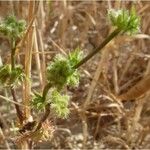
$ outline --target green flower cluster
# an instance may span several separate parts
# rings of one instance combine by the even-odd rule
[[[78,48],[75,51],[71,53],[66,57],[61,55],[57,55],[52,63],[48,66],[47,71],[47,78],[48,82],[51,86],[51,87],[48,98],[45,99],[41,94],[37,93],[34,94],[34,98],[32,100],[31,105],[39,110],[43,110],[44,109],[46,105],[50,103],[51,110],[58,116],[56,117],[66,118],[69,112],[68,106],[69,102],[69,96],[67,95],[62,94],[62,89],[65,85],[76,86],[78,85],[79,81],[79,74],[76,69],[72,68],[81,60],[82,56],[81,53]]]
[[[53,86],[54,87],[59,88],[57,89],[62,89],[64,85],[77,86],[79,82],[79,74],[77,70],[73,68],[81,59],[82,57],[81,52],[77,48],[73,53],[71,53],[66,57],[60,54],[55,57],[53,62],[48,66],[47,71],[47,76],[48,82],[50,82]]]
[[[130,12],[127,10],[116,10],[112,9],[108,11],[108,15],[111,22],[113,26],[115,26],[123,32],[125,33],[126,32],[130,34],[133,34],[138,32],[139,30],[140,23],[140,19],[138,15],[137,15],[135,10],[132,6],[132,8]]]
[[[55,115],[56,113],[57,117],[64,118],[66,118],[68,116],[69,112],[68,106],[69,104],[69,97],[68,95],[64,95],[60,94],[61,93],[56,90],[58,89],[53,89],[51,93],[50,99],[51,107],[51,108]]]
[[[23,32],[25,29],[26,24],[25,20],[19,20],[18,22],[15,16],[9,16],[5,18],[0,24],[0,33],[4,34],[3,35],[15,40],[21,37],[23,33]]]
[[[16,66],[12,71],[11,66],[12,65],[6,64],[8,65],[1,66],[0,69],[0,83],[4,85],[5,86],[15,86],[15,85],[20,83],[21,82],[22,82],[25,77],[25,76],[21,67],[22,66]]]
[[[43,98],[43,97],[40,93],[36,92],[34,92],[33,99],[31,101],[31,105],[32,107],[37,109],[39,111],[44,109],[46,104],[46,102]]]
[[[41,94],[36,92],[35,91],[34,96],[31,102],[31,106],[34,108],[35,108],[39,111],[45,110],[44,109],[46,104],[50,103],[51,105],[51,109],[57,116],[58,117],[62,118],[66,118],[69,112],[68,106],[69,102],[69,96],[67,95],[63,95],[59,93],[61,92],[58,92],[56,88],[54,88],[50,90],[50,95],[45,101],[43,98]]]

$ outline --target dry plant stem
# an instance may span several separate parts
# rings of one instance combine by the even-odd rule
[[[25,134],[16,140],[16,143],[24,142],[28,139],[32,137],[32,134],[33,136],[36,132],[37,131],[42,127],[42,123],[47,119],[50,113],[50,104],[48,104],[45,106],[45,110],[46,109],[44,114],[39,121],[39,123],[38,123],[36,128],[34,128],[36,129],[30,132],[25,133]],[[49,88],[47,91],[48,93]],[[46,95],[45,96],[48,94],[46,93],[45,92]]]
[[[33,28],[32,26],[28,34],[26,49],[25,58],[25,74],[28,79],[30,79],[31,75],[31,62],[32,56],[33,40]],[[30,102],[29,102],[31,90],[31,84],[29,80],[25,79],[24,86],[24,93],[23,91],[24,96],[23,101],[24,105],[28,106]],[[30,1],[29,4],[29,8],[28,12],[29,10],[28,21],[30,22],[34,15],[33,12],[34,14],[34,8],[35,4],[34,6],[35,2],[34,1]],[[30,109],[28,108],[24,108],[24,112],[26,120],[30,117]]]
[[[40,85],[41,87],[43,82],[42,75],[42,71],[40,62],[40,58],[39,54],[40,56],[39,51],[38,43],[37,36],[37,32],[36,34],[37,30],[35,24],[36,24],[36,20],[35,19],[34,26],[34,32],[33,30],[34,34],[33,32],[34,36],[34,45],[35,57],[37,69],[39,76]]]
[[[92,52],[83,59],[75,66],[74,67],[75,69],[78,68],[85,63],[96,54],[103,48],[116,36],[121,32],[120,29],[117,29],[113,31],[100,45]],[[85,114],[84,113],[81,115],[83,127],[84,139],[83,144],[85,148],[86,145],[87,138],[88,136],[88,130],[87,132],[88,128]],[[87,99],[87,100],[84,104],[84,110],[86,110],[86,105],[87,107],[88,101],[91,99]]]
[[[32,57],[33,41],[33,28],[32,26],[28,34],[27,41],[25,57],[25,74],[27,78],[24,80],[23,99],[23,103],[25,106],[29,106],[30,102],[31,86],[31,84],[29,80],[26,79],[30,79],[31,75],[31,65]],[[28,14],[28,22],[30,23],[32,19],[35,14],[34,15],[35,5],[35,1],[29,1]],[[25,122],[28,121],[28,120],[31,115],[31,109],[26,107],[25,109],[24,107],[24,112],[25,120],[24,120]],[[27,140],[26,140],[22,143],[21,144],[21,149],[30,149],[29,142],[28,138]]]
[[[116,55],[114,52],[114,54],[113,67],[112,65],[113,69],[113,78],[114,90],[115,94],[117,94],[118,96],[119,91],[118,78],[118,74],[117,65],[117,61],[118,61],[115,55]]]
[[[45,20],[45,14],[46,16],[45,12],[46,13],[44,9],[44,1],[39,1],[37,5],[38,9],[38,11],[36,11],[37,15],[36,21],[38,22],[38,28],[36,28],[36,34],[37,32],[36,36],[39,48],[38,47],[39,51],[40,49],[39,54],[41,50],[42,55],[41,56],[40,66],[41,66],[39,72],[40,70],[40,75],[38,76],[41,76],[41,88],[43,89],[46,83],[46,77],[45,73],[46,71],[45,54],[44,50],[43,37],[43,29],[45,29],[45,21],[41,21],[41,20]]]
[[[89,88],[87,97],[84,103],[84,106],[82,107],[86,108],[89,103],[90,103],[91,99],[92,96],[95,88],[98,82],[98,80],[100,76],[101,75],[103,70],[103,68],[104,64],[106,69],[106,67],[107,61],[106,61],[108,57],[108,55],[110,52],[110,47],[108,48],[109,47],[105,48],[103,52],[102,51],[102,56],[100,61],[99,62],[98,66],[94,75],[94,77],[91,77],[92,80],[90,88]]]
[[[23,37],[19,43],[17,44],[16,49],[15,56],[23,46],[24,42],[25,44],[25,40],[26,40],[29,33],[31,29],[36,16],[37,15],[34,15],[31,20],[27,28],[26,32],[25,32]]]
[[[101,44],[92,52],[84,58],[76,65],[72,68],[76,69],[78,68],[85,63],[90,59],[97,53],[101,50],[102,50],[102,48],[106,46],[111,40],[121,32],[121,30],[117,28],[117,29],[114,30]]]
[[[44,46],[42,38],[43,36],[41,32],[41,30],[37,29],[37,33],[40,45],[42,55],[41,60],[42,60],[41,65],[42,80],[43,85],[42,83],[42,90],[44,88],[46,81],[46,62],[45,55]]]
[[[146,89],[148,90],[145,90],[145,96],[143,98],[139,98],[139,99],[138,101],[138,97],[136,102],[137,104],[137,105],[135,109],[133,121],[131,127],[129,134],[132,135],[132,134],[135,128],[136,130],[138,123],[141,118],[141,116],[144,105],[145,102],[148,101],[150,94],[149,89],[150,89],[150,85],[149,88]],[[147,66],[147,68],[145,72],[144,77],[145,78],[148,76],[150,76],[149,73],[150,75],[150,60]],[[132,140],[131,136],[129,136],[128,141],[131,141]],[[149,87],[147,86],[146,85],[147,85],[145,81],[145,86],[146,87]],[[150,82],[147,81],[149,80],[146,80],[149,84]],[[144,136],[143,139],[140,140],[144,140]]]
[[[15,54],[17,54],[22,47],[26,40],[30,31],[32,28],[33,23],[37,15],[38,8],[38,4],[37,4],[34,15],[32,17],[30,20],[29,24],[25,33],[24,34],[23,38],[21,40],[17,45],[16,47],[16,51]]]
[[[145,76],[145,77],[132,87],[125,93],[121,94],[118,98],[122,101],[127,100],[125,101],[129,100],[136,99],[138,98],[150,90],[150,74],[148,75]]]
[[[9,130],[9,127],[5,118],[3,117],[1,111],[0,114],[0,121],[5,129],[8,130]]]
[[[2,137],[3,141],[4,141],[7,148],[7,150],[11,150],[11,149],[7,140],[1,128],[0,129],[0,134]]]

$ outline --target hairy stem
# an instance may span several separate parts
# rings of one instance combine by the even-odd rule
[[[49,83],[46,85],[45,85],[42,96],[44,101],[46,100],[46,97],[48,92],[51,87],[51,84]]]
[[[72,68],[76,69],[79,68],[79,67],[88,61],[92,57],[97,53],[105,46],[116,36],[121,32],[119,31],[121,30],[117,29],[113,31],[100,45],[92,52],[84,58],[76,65]],[[45,107],[45,112],[44,114],[41,118],[38,124],[36,129],[35,129],[36,131],[41,128],[42,124],[42,122],[44,122],[47,118],[49,116],[50,110],[50,104],[47,104]],[[43,91],[43,98],[45,102],[46,98],[48,92],[51,87],[51,85],[49,82],[45,87]]]
[[[12,47],[11,52],[11,69],[13,70],[15,67],[15,51],[16,47],[15,44],[15,40],[13,39],[10,41],[12,42],[11,49]]]
[[[35,130],[35,131],[39,130],[42,126],[42,124],[48,117],[50,113],[50,104],[47,104],[45,107],[45,112],[39,121],[39,122]]]
[[[121,30],[117,29],[113,31],[100,45],[92,52],[83,59],[76,65],[72,68],[76,69],[79,68],[79,67],[88,61],[92,57],[97,53],[105,46],[116,36],[121,32],[119,31]],[[40,129],[42,125],[42,121],[43,122],[46,120],[50,113],[50,104],[47,104],[45,107],[45,112],[43,116],[41,118],[35,130],[36,131]],[[45,87],[43,91],[43,95],[42,95],[43,97],[44,102],[46,99],[47,94],[50,88],[51,88],[51,84],[49,82]]]
[[[42,125],[42,124],[48,117],[50,113],[50,104],[47,104],[45,107],[45,113],[44,114],[39,121],[39,122],[35,130],[36,131],[40,129]],[[43,96],[43,100],[46,101],[46,97],[50,88],[51,88],[51,84],[49,82],[44,88],[42,96]]]
[[[118,29],[118,28],[114,30],[101,44],[93,51],[84,58],[77,64],[72,68],[76,69],[78,68],[85,63],[90,59],[103,48],[116,36],[121,32],[120,29]]]
[[[24,120],[22,112],[20,109],[20,108],[18,104],[15,104],[15,108],[17,113],[17,116],[21,124],[23,123],[23,118]],[[13,96],[13,101],[18,102],[16,96],[15,90],[11,87],[10,91],[11,89],[12,98]]]
[[[15,50],[16,48],[15,41],[13,38],[11,42],[12,43],[11,48],[11,72],[15,67]],[[15,104],[15,108],[17,113],[17,116],[21,124],[23,123],[23,118],[24,120],[23,115],[23,114],[18,104]],[[11,92],[13,99],[14,102],[19,102],[17,100],[15,91],[13,87],[10,87]]]

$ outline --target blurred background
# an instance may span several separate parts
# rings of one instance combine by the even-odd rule
[[[17,62],[24,66],[27,57],[28,49],[32,49],[31,66],[31,80],[32,82],[31,91],[36,90],[41,91],[46,82],[45,79],[45,71],[47,64],[51,62],[54,56],[59,53],[67,54],[71,51],[78,47],[83,51],[85,56],[96,48],[108,35],[113,29],[108,19],[107,13],[109,9],[120,9],[124,8],[130,10],[131,6],[135,6],[137,13],[141,18],[141,22],[140,33],[134,36],[120,35],[112,41],[98,54],[80,68],[81,77],[79,87],[75,88],[66,87],[71,97],[70,107],[70,113],[68,119],[59,119],[52,115],[48,118],[55,127],[53,138],[46,141],[39,141],[35,143],[34,148],[39,149],[106,149],[150,149],[150,93],[147,87],[143,86],[147,92],[142,93],[138,98],[135,93],[130,96],[125,94],[140,81],[148,77],[150,73],[150,2],[137,0],[131,1],[110,1],[112,0],[98,1],[94,0],[88,1],[73,1],[69,0],[53,1],[0,1],[0,20],[9,15],[14,15],[19,19],[25,19],[28,26],[34,17],[34,20],[27,40],[17,53]],[[13,142],[13,137],[17,136],[18,132],[16,115],[13,103],[7,100],[12,100],[10,93],[4,89],[0,87],[0,149],[11,148],[17,148],[17,144]],[[0,64],[10,63],[10,47],[8,41],[5,37],[0,36]],[[23,95],[22,90],[20,86],[17,90],[17,97],[21,103]],[[124,102],[119,100],[119,95],[126,97]],[[33,116],[37,118],[37,113],[33,111]],[[7,97],[5,101],[1,96]],[[150,83],[150,79],[145,81]]]

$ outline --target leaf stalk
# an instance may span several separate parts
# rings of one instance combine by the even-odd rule
[[[96,54],[104,48],[112,39],[118,35],[118,34],[122,31],[118,28],[114,30],[101,44],[93,51],[84,58],[77,64],[72,68],[76,69],[79,68],[81,66],[94,56]]]

